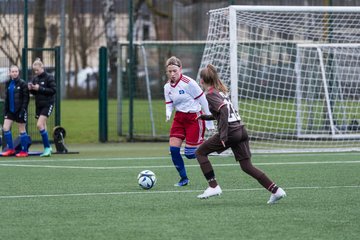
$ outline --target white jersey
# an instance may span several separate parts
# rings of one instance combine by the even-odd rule
[[[201,104],[196,100],[203,95],[203,91],[197,83],[197,82],[185,75],[181,75],[180,79],[175,85],[171,85],[171,83],[167,82],[164,87],[164,91],[165,101],[167,105],[171,104],[175,109],[177,111],[187,113],[195,113],[201,111]]]

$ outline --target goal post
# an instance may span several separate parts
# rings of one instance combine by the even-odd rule
[[[360,44],[297,44],[297,54],[295,68],[297,79],[296,85],[297,111],[297,136],[300,138],[315,138],[354,139],[360,139],[360,132],[356,132],[349,131],[352,127],[350,116],[354,109],[349,104],[354,101],[353,96],[347,93],[348,89],[345,87],[350,85],[359,84],[358,81],[353,82],[354,76],[356,79],[360,72]],[[324,101],[324,113],[326,117],[324,119],[326,122],[318,126],[314,124],[311,115],[313,115],[313,105],[323,99]],[[320,76],[317,81],[306,76],[310,67],[312,74],[316,73]],[[312,104],[310,105],[305,102],[310,100]],[[329,64],[331,70],[327,71]]]
[[[251,138],[251,146],[254,151],[267,152],[338,151],[360,150],[360,37],[360,7],[262,6],[229,6],[230,7],[210,11],[208,35],[201,62],[200,69],[211,63],[217,68],[221,78],[229,88],[231,97],[247,127]]]

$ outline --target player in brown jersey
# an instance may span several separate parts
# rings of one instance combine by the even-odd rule
[[[265,173],[254,166],[251,161],[251,153],[249,145],[249,138],[245,127],[238,113],[234,108],[228,96],[228,91],[226,87],[219,78],[216,69],[213,65],[209,64],[200,71],[200,83],[203,87],[206,93],[206,97],[209,104],[209,108],[212,115],[202,115],[198,118],[205,120],[217,120],[218,126],[218,132],[203,143],[196,151],[196,155],[202,171],[209,185],[203,194],[198,195],[198,198],[202,199],[214,196],[220,195],[222,191],[216,180],[214,171],[208,156],[211,152],[216,152],[220,153],[229,148],[233,151],[236,161],[238,161],[242,170],[254,178],[265,188],[271,192],[271,197],[267,203],[271,204],[275,203],[286,195],[285,191],[268,178]]]

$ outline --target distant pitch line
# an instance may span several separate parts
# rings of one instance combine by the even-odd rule
[[[171,157],[169,154],[168,156],[150,157],[119,157],[97,158],[68,158],[64,159],[60,158],[56,158],[56,156],[49,158],[51,159],[37,158],[33,157],[24,159],[16,159],[16,158],[8,160],[4,157],[0,157],[0,163],[18,163],[25,162],[23,163],[36,162],[59,162],[92,161],[122,161],[143,160],[145,161],[150,160],[154,160],[169,159],[169,161]],[[348,152],[350,153],[339,152],[341,153],[277,153],[267,154],[257,153],[253,154],[253,158],[265,158],[273,156],[287,157],[292,158],[290,157],[305,156],[309,157],[312,156],[324,156],[328,155],[335,156],[333,155],[340,156],[352,156],[354,155],[359,157],[360,153]],[[234,158],[231,156],[211,156],[211,158]]]
[[[101,167],[91,166],[79,166],[57,165],[53,165],[31,164],[20,164],[12,163],[14,164],[4,163],[0,163],[0,167],[13,167],[36,168],[42,168],[65,169],[81,169],[104,170],[127,169],[135,169],[154,168],[152,169],[161,168],[173,168],[173,165],[151,165],[143,166],[145,165],[131,166],[117,166],[105,167],[99,166]],[[257,163],[253,163],[254,165],[261,166],[284,165],[305,165],[328,164],[356,164],[360,163],[360,160],[356,160],[352,161],[317,161],[295,162],[275,162]],[[238,163],[232,163],[228,164],[211,164],[215,167],[221,167],[238,166]],[[190,164],[186,167],[199,167],[199,164]]]
[[[126,192],[109,192],[87,193],[74,193],[52,194],[48,194],[16,195],[11,195],[5,196],[7,195],[0,196],[0,200],[11,199],[17,199],[40,198],[45,198],[68,197],[85,197],[98,196],[121,195],[127,195],[150,194],[163,194],[182,193],[180,194],[187,193],[198,193],[204,191],[199,189],[200,190],[180,190],[156,191],[152,190],[148,191],[140,190],[142,191]],[[349,186],[305,186],[307,187],[298,186],[283,188],[286,190],[300,190],[323,189],[353,189],[360,188],[360,185],[351,185]],[[263,191],[265,188],[248,188],[244,189],[221,189],[225,192],[251,191]]]

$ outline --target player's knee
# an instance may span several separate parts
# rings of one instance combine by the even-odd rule
[[[201,145],[200,147],[196,149],[195,154],[197,156],[206,156],[206,155],[201,149]]]
[[[7,135],[11,135],[12,134],[10,130],[11,129],[5,129],[7,130],[3,129],[3,132],[5,136]]]
[[[184,154],[185,152],[185,157],[187,157],[189,159],[195,159],[196,157],[196,149],[198,148],[194,147],[185,147]]]
[[[37,127],[40,131],[41,130],[45,129],[44,125],[41,123],[37,123]]]

